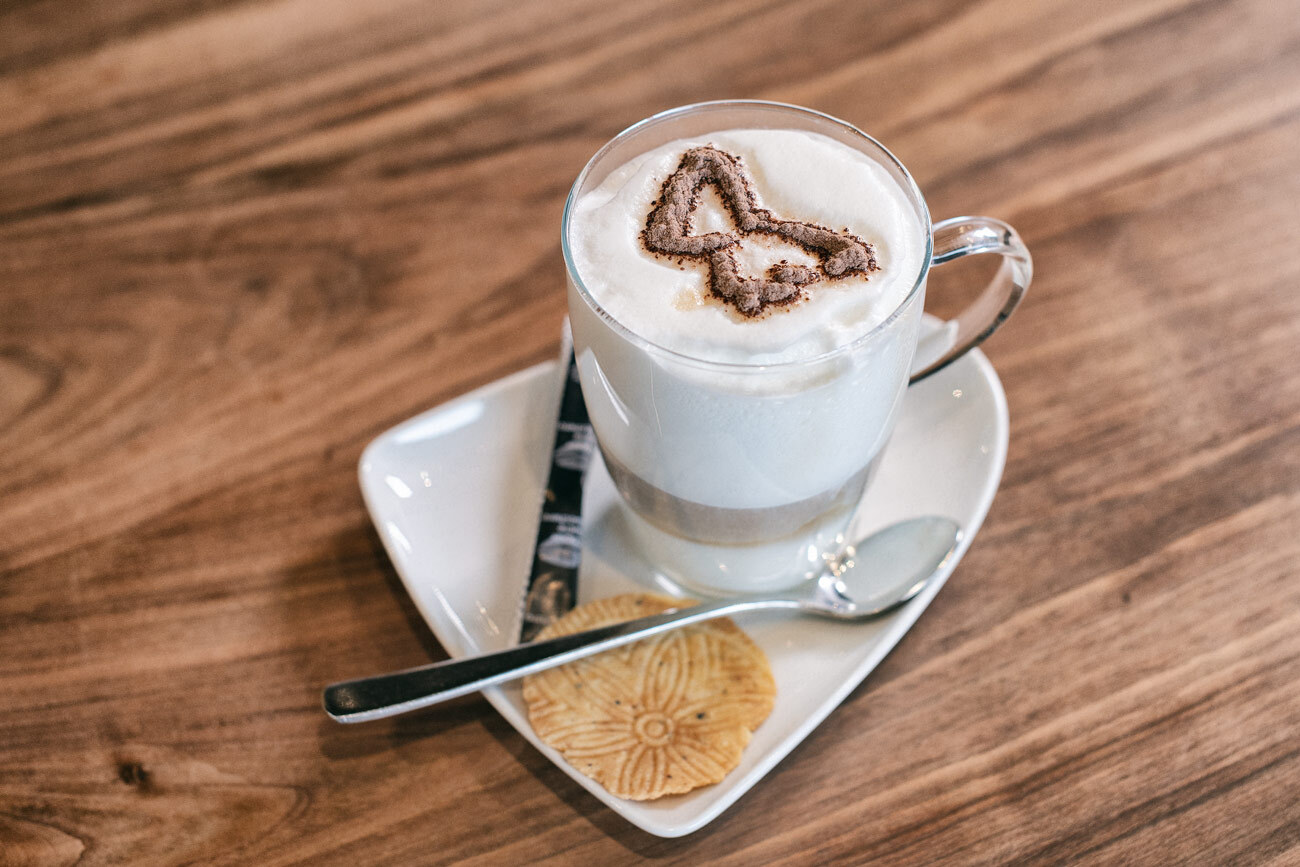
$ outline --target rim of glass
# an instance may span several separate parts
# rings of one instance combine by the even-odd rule
[[[933,247],[933,227],[927,203],[909,171],[893,153],[875,138],[849,123],[826,113],[791,104],[762,100],[716,100],[689,104],[661,111],[627,127],[612,138],[590,158],[572,185],[563,209],[561,232],[562,253],[567,272],[585,303],[618,333],[629,341],[688,364],[715,368],[750,371],[763,369],[797,367],[827,360],[859,348],[896,321],[914,300],[923,285],[932,263]],[[908,191],[919,205],[926,238],[925,251],[919,270],[907,295],[885,319],[851,341],[815,356],[778,362],[734,362],[705,359],[662,346],[637,333],[614,317],[595,300],[585,285],[573,260],[569,240],[570,222],[578,193],[594,166],[617,144],[649,126],[676,116],[699,110],[724,107],[775,109],[818,118],[840,127],[875,148],[901,175]]]

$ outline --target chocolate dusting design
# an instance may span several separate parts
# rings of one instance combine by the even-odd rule
[[[677,170],[665,180],[659,197],[648,216],[641,240],[650,252],[672,257],[687,257],[708,262],[710,293],[748,317],[759,317],[769,306],[790,304],[802,298],[803,287],[823,279],[837,279],[878,270],[873,246],[846,231],[838,232],[811,223],[780,219],[758,204],[751,180],[738,157],[708,145],[687,149]],[[819,258],[820,270],[782,261],[768,269],[765,277],[753,278],[742,276],[734,254],[741,237],[734,233],[690,234],[693,214],[705,184],[714,185],[742,235],[757,233],[778,237],[793,242]]]

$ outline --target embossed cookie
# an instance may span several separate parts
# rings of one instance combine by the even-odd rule
[[[776,686],[763,651],[730,620],[719,619],[674,630],[525,678],[523,692],[532,726],[542,740],[561,752],[573,766],[617,796],[633,800],[648,800],[718,782],[737,765],[754,729],[771,713]],[[544,639],[658,613],[681,606],[683,601],[655,595],[629,594],[582,604],[537,636]]]

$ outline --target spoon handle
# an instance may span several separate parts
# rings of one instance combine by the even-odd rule
[[[614,648],[677,627],[748,610],[777,607],[796,608],[801,604],[793,599],[765,598],[721,601],[694,606],[546,640],[524,644],[488,654],[445,661],[396,672],[332,684],[323,693],[324,710],[338,722],[351,723],[379,719],[434,704]]]

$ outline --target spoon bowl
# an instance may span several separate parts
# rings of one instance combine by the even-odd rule
[[[846,548],[843,554],[818,578],[803,605],[805,609],[840,619],[852,620],[877,617],[907,602],[923,589],[952,554],[961,538],[961,528],[948,517],[928,516],[904,521],[887,527]],[[896,573],[885,578],[881,575],[889,571],[880,564],[893,564]]]
[[[767,608],[791,609],[839,620],[862,621],[885,615],[915,597],[952,556],[962,535],[959,525],[947,517],[929,516],[902,521],[876,532],[850,547],[817,579],[800,592],[784,595],[738,597],[718,600],[543,641],[527,643],[493,653],[447,661],[396,672],[333,684],[324,689],[323,704],[327,713],[338,722],[353,723],[382,718],[438,703],[696,622]]]

